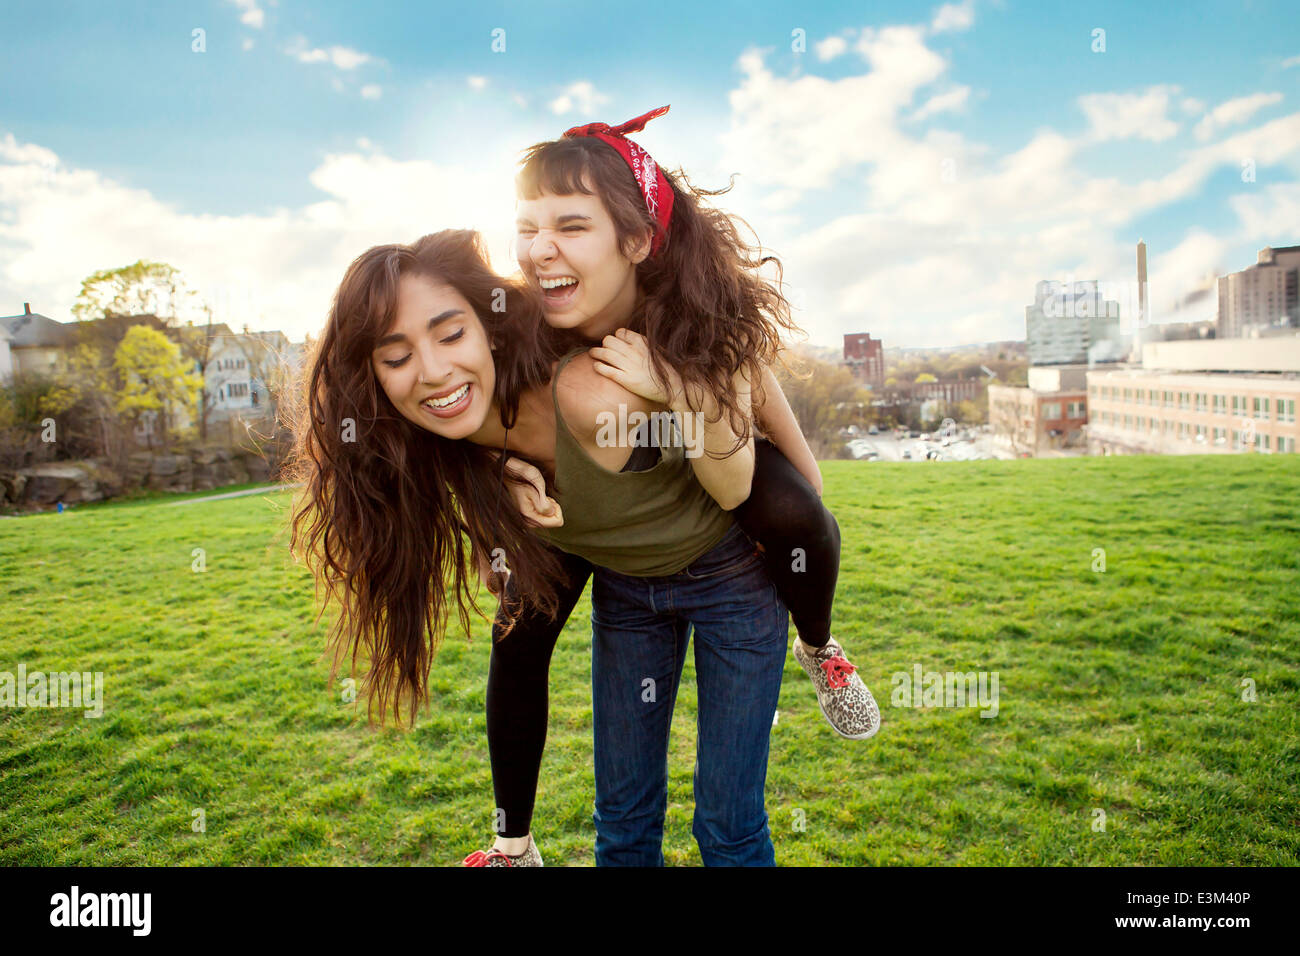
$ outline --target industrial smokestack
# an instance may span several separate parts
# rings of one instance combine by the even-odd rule
[[[1140,238],[1137,247],[1138,314],[1136,327],[1134,331],[1133,347],[1131,360],[1140,363],[1142,355],[1142,348],[1143,330],[1149,322],[1148,310],[1146,245]]]
[[[1138,327],[1144,326],[1148,322],[1147,307],[1147,271],[1146,244],[1140,239],[1137,245],[1137,270],[1139,305]]]

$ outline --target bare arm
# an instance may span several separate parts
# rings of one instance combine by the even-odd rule
[[[729,421],[712,395],[705,392],[688,398],[679,389],[669,406],[680,418],[686,432],[689,459],[698,481],[724,510],[732,510],[747,500],[751,492],[755,461],[754,441],[752,431],[744,445],[737,449],[738,439]],[[733,381],[742,408],[750,407],[751,386],[739,372]],[[693,419],[692,427],[687,426],[688,418]]]
[[[687,455],[698,481],[724,510],[735,509],[750,496],[754,467],[754,445],[752,436],[737,450],[738,437],[711,394],[704,393],[687,396],[675,374],[670,382],[662,383],[656,380],[644,337],[625,328],[604,338],[601,346],[590,350],[595,371],[632,393],[676,412],[682,423]],[[733,381],[742,409],[751,407],[750,384],[739,374]]]
[[[764,368],[762,383],[763,387],[762,403],[754,403],[754,414],[773,443],[809,482],[820,497],[823,490],[822,476],[815,459],[784,393],[770,366]]]

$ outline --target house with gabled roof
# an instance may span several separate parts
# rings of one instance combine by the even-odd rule
[[[0,322],[9,337],[8,346],[12,374],[31,372],[48,374],[66,367],[67,351],[75,342],[75,336],[70,326],[31,310],[30,303],[24,302],[24,312],[16,315],[0,317]]]

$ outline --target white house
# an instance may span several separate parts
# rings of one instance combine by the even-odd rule
[[[269,388],[283,382],[286,368],[292,368],[296,352],[285,335],[279,331],[247,332],[214,336],[205,377],[210,407],[217,417],[239,414],[261,414],[269,401]]]

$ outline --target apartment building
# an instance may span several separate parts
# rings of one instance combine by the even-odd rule
[[[1300,324],[1300,246],[1266,247],[1258,253],[1257,263],[1243,270],[1220,277],[1218,283],[1217,334],[1219,338],[1236,338],[1251,334],[1251,330],[1280,325],[1294,327]]]
[[[1300,398],[1300,336],[1291,338],[1217,340],[1155,343],[1144,346],[1142,365],[1089,371],[1087,377],[1089,411],[1088,444],[1093,454],[1184,454],[1245,452],[1294,453],[1300,432],[1295,410]]]

